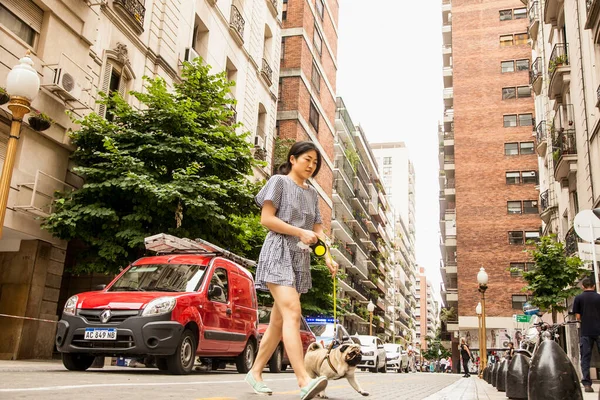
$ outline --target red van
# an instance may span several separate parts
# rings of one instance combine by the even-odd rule
[[[155,357],[157,367],[172,374],[188,374],[193,368],[196,356],[212,360],[213,364],[235,363],[240,373],[247,373],[253,364],[258,346],[258,320],[256,291],[251,273],[240,264],[249,266],[254,263],[201,240],[194,241],[161,234],[146,239],[146,248],[159,251],[159,255],[139,259],[123,270],[104,290],[77,294],[68,299],[59,322],[55,341],[65,366],[69,370],[83,371],[89,368],[97,356]]]

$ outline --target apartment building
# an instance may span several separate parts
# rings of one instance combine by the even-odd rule
[[[373,334],[377,334],[387,340],[400,331],[396,321],[400,317],[396,314],[395,263],[392,249],[393,227],[390,223],[391,211],[381,185],[375,158],[369,146],[362,128],[354,124],[342,99],[338,97],[335,123],[333,200],[332,233],[334,244],[332,252],[346,278],[340,282],[342,293],[340,297],[347,313],[341,320],[350,333],[369,334],[369,314],[366,306],[371,301],[375,307],[373,319]]]
[[[295,141],[310,140],[316,144],[323,156],[324,162],[319,174],[313,181],[313,185],[319,193],[321,200],[320,204],[326,232],[329,232],[333,205],[332,198],[334,145],[336,106],[337,45],[338,39],[338,0],[284,0],[282,14],[283,26],[281,44],[281,68],[278,97],[277,136],[282,139],[291,139]]]
[[[527,268],[530,259],[524,251],[527,247],[526,242],[540,238],[542,224],[538,208],[538,165],[535,150],[535,114],[532,89],[529,85],[529,72],[532,68],[527,9],[520,0],[481,1],[442,0],[442,11],[444,106],[443,122],[439,131],[440,193],[440,216],[442,271],[445,281],[445,306],[457,311],[456,320],[447,324],[448,329],[463,336],[473,338],[477,336],[478,322],[475,310],[480,299],[476,278],[479,268],[484,267],[490,276],[486,299],[488,349],[501,348],[506,341],[496,339],[515,329],[512,314],[520,313],[527,296],[521,292],[524,283],[517,273],[510,273],[510,267]],[[454,362],[458,360],[457,335],[453,335]],[[479,344],[473,340],[471,347],[476,351]]]
[[[180,80],[182,62],[200,56],[213,67],[213,73],[226,71],[228,79],[237,81],[231,93],[236,100],[236,121],[245,125],[239,129],[253,132],[251,139],[256,146],[255,156],[268,160],[275,129],[282,6],[275,0],[172,0],[119,0],[58,3],[47,0],[3,0],[0,6],[0,86],[4,86],[8,72],[29,49],[41,82],[41,89],[32,106],[50,116],[56,123],[41,133],[24,121],[12,181],[3,236],[0,242],[0,309],[6,314],[57,321],[61,310],[59,298],[96,285],[96,278],[74,279],[63,273],[68,256],[66,243],[41,230],[38,217],[48,215],[54,191],[80,187],[82,180],[72,172],[68,157],[73,150],[67,131],[76,128],[64,111],[71,111],[78,117],[94,111],[105,116],[106,107],[96,104],[97,91],[118,91],[135,106],[135,101],[126,94],[131,90],[144,91],[142,76],[161,77],[170,85]],[[54,339],[54,323],[4,319],[0,323],[0,359],[35,358],[51,357]],[[4,158],[12,115],[4,104],[0,109],[0,158]],[[254,171],[260,176],[266,176],[267,169]]]
[[[416,281],[417,285],[416,293],[417,305],[415,312],[416,319],[416,335],[415,340],[422,350],[427,350],[427,338],[435,339],[439,323],[439,303],[435,298],[435,294],[433,290],[432,281],[427,278],[424,267],[419,267],[419,275]]]

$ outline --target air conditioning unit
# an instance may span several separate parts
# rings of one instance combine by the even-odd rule
[[[192,47],[189,47],[185,49],[184,57],[184,61],[191,62],[193,62],[197,57],[198,59],[199,55]]]
[[[82,94],[82,85],[77,79],[75,74],[70,72],[61,66],[56,68],[49,68],[52,72],[44,75],[44,81],[41,86],[52,92],[64,100],[71,101],[80,99]]]
[[[255,147],[265,148],[263,147],[265,147],[264,143],[264,139],[263,138],[259,136],[255,136],[254,143]]]

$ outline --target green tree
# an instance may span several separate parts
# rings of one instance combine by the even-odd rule
[[[433,360],[450,357],[452,353],[442,345],[439,337],[434,338],[428,337],[426,338],[427,344],[427,350],[423,352],[423,357],[428,360],[432,361]]]
[[[575,286],[580,278],[590,271],[582,267],[583,263],[578,256],[568,257],[565,251],[564,244],[557,241],[555,235],[543,237],[535,244],[535,248],[528,250],[536,265],[532,270],[523,272],[523,278],[527,284],[522,291],[531,293],[531,303],[542,310],[551,312],[553,322],[557,323],[557,313],[566,310],[566,300],[578,294],[581,290]]]
[[[210,75],[210,67],[197,62],[184,64],[181,83],[169,89],[162,78],[146,79],[146,93],[134,92],[129,93],[139,102],[139,108],[131,106],[116,94],[103,99],[110,113],[107,120],[93,113],[77,121],[81,128],[70,135],[77,150],[71,156],[76,165],[75,171],[86,181],[82,188],[73,192],[58,194],[55,212],[44,221],[44,227],[59,238],[67,240],[76,239],[84,243],[84,251],[78,252],[74,272],[93,272],[114,273],[144,253],[143,237],[162,232],[192,238],[200,237],[237,252],[255,256],[265,232],[257,221],[258,208],[252,202],[258,187],[247,180],[257,162],[252,156],[246,133],[236,134],[236,126],[228,122],[232,114],[230,107],[235,101],[227,98],[230,86],[224,73]]]

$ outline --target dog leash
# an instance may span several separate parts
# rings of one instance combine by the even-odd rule
[[[336,375],[338,372],[331,362],[330,358],[330,354],[336,340],[337,330],[337,311],[336,300],[337,296],[336,285],[337,277],[334,275],[332,275],[333,283],[333,311],[334,327],[333,338],[330,344],[325,358],[329,366]],[[331,260],[331,253],[329,252],[329,248],[327,245],[327,250],[326,254]]]

